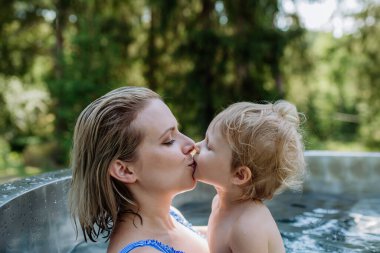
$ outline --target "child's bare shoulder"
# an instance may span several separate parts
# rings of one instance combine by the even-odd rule
[[[274,228],[276,228],[276,225],[267,207],[263,204],[256,204],[254,205],[246,205],[242,211],[241,215],[237,219],[232,228],[230,241],[231,247],[235,249],[234,251],[242,252],[242,251],[255,249],[255,252],[267,252],[267,248],[269,237],[269,235]]]
[[[251,235],[256,233],[261,234],[266,230],[271,227],[276,225],[272,216],[268,208],[264,204],[253,202],[244,206],[244,211],[243,209],[240,216],[239,216],[234,224],[234,232],[241,233],[245,233],[249,232]]]

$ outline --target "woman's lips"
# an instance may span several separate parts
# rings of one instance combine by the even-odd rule
[[[191,165],[192,169],[193,167],[193,171],[192,176],[194,180],[194,175],[196,170],[197,164],[195,160],[194,160],[192,164]]]
[[[192,168],[192,176],[194,180],[194,175],[195,173],[197,164],[195,160],[193,158],[192,161],[190,164],[187,165]]]

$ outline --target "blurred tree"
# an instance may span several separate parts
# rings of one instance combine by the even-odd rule
[[[47,1],[40,1],[13,0],[9,1],[1,1],[0,18],[0,73],[9,76],[19,76],[23,77],[29,74],[37,56],[42,55],[47,53],[46,48],[43,46],[46,42],[50,35],[49,30],[45,30],[45,21],[43,15],[48,5]]]
[[[67,155],[71,145],[71,136],[75,120],[81,110],[91,101],[113,88],[123,85],[145,85],[159,92],[169,103],[187,133],[195,137],[201,137],[212,118],[222,107],[239,100],[271,100],[285,95],[280,64],[286,45],[296,37],[297,33],[280,30],[275,24],[276,16],[279,12],[278,1],[260,1],[242,2],[208,0],[180,1],[149,0],[137,2],[133,1],[95,0],[88,1],[54,0],[33,1],[13,0],[5,3],[2,12],[1,36],[7,40],[1,40],[1,56],[9,61],[2,61],[0,72],[9,75],[32,75],[37,62],[40,69],[38,75],[44,76],[51,99],[51,111],[54,115],[55,131],[52,137],[58,145],[55,159],[58,164],[67,164]],[[43,60],[38,62],[40,55],[44,56]]]
[[[355,65],[353,70],[357,75],[356,82],[360,96],[359,113],[360,111],[361,122],[360,131],[363,138],[370,146],[380,148],[380,98],[380,74],[379,70],[380,60],[379,44],[380,28],[380,2],[367,0],[362,2],[363,7],[362,11],[355,16],[358,27],[358,30],[349,37],[349,42],[348,47],[352,56],[355,60]]]
[[[354,25],[349,32],[344,34],[340,37],[334,37],[332,33],[314,32],[308,32],[303,42],[307,43],[306,47],[290,45],[284,59],[288,61],[292,60],[292,65],[283,65],[287,82],[289,86],[288,98],[296,102],[307,115],[307,129],[309,137],[317,138],[321,143],[329,140],[347,142],[353,141],[364,142],[366,146],[375,149],[379,147],[380,141],[380,133],[378,126],[380,119],[379,110],[380,106],[379,97],[380,80],[377,67],[380,60],[378,48],[380,5],[375,1],[367,0],[360,2],[360,13],[347,13],[341,18],[350,18]],[[304,59],[297,57],[297,52],[305,48]],[[303,96],[300,96],[299,90],[303,90]],[[299,72],[296,66],[300,66]]]
[[[37,67],[38,62],[43,62],[50,53],[48,46],[51,35],[51,31],[45,17],[50,1],[22,1],[11,0],[11,1],[1,1],[0,18],[0,103],[0,114],[2,121],[0,128],[1,138],[7,141],[12,149],[19,152],[23,151],[26,146],[33,142],[38,142],[42,139],[47,137],[50,132],[41,130],[41,126],[48,128],[48,124],[39,124],[46,119],[46,108],[48,104],[48,97],[43,90],[43,86],[39,74],[44,71]]]
[[[164,74],[170,72],[170,77],[158,86],[163,88],[163,93],[171,98],[178,116],[186,131],[193,136],[202,136],[213,117],[220,109],[235,101],[248,100],[252,101],[269,100],[284,97],[285,92],[280,65],[287,44],[302,34],[302,30],[295,24],[291,30],[285,31],[278,28],[275,23],[279,10],[277,1],[228,1],[200,0],[185,5],[180,0],[175,7],[164,13],[170,13],[169,23],[162,32],[164,41],[170,41],[170,45],[165,43],[165,47],[174,48],[172,56],[177,67],[162,70]]]
[[[33,142],[49,141],[58,147],[53,154],[56,163],[66,166],[75,120],[80,112],[88,103],[111,89],[124,85],[141,85],[148,86],[162,95],[173,111],[187,134],[197,139],[202,137],[209,123],[217,112],[231,103],[244,100],[255,101],[272,101],[279,98],[285,98],[297,104],[307,115],[307,132],[318,140],[330,139],[339,140],[354,140],[358,131],[367,143],[376,147],[380,142],[380,132],[377,126],[380,121],[379,76],[377,68],[380,60],[377,48],[379,32],[379,4],[369,0],[363,1],[363,10],[355,16],[357,31],[338,39],[329,34],[308,32],[302,28],[297,13],[285,13],[279,0],[240,1],[223,0],[146,0],[142,1],[90,0],[12,0],[1,2],[0,17],[0,100],[0,137],[8,141],[13,150],[34,150],[28,146]],[[54,134],[51,126],[54,120]]]
[[[279,11],[278,5],[278,1],[232,1],[226,0],[225,3],[228,22],[232,29],[231,39],[232,53],[234,69],[235,82],[234,89],[239,99],[251,100],[272,99],[283,95],[283,91],[279,62],[283,54],[287,41],[286,33],[275,26],[275,18]]]
[[[344,37],[337,39],[333,37],[330,33],[308,33],[305,39],[307,51],[303,58],[298,58],[296,51],[303,48],[300,46],[289,48],[293,54],[286,54],[286,58],[294,64],[285,67],[285,71],[289,88],[288,98],[296,103],[301,111],[305,112],[307,116],[307,125],[309,133],[321,141],[331,139],[348,141],[356,138],[358,125],[357,118],[357,104],[358,100],[356,86],[352,69],[354,65],[354,60],[350,55],[347,49],[348,38]]]
[[[223,35],[220,30],[218,16],[215,10],[215,0],[202,0],[195,6],[191,16],[185,20],[188,31],[185,35],[185,39],[181,41],[175,53],[175,60],[190,65],[181,75],[184,81],[181,85],[177,85],[178,88],[171,91],[175,98],[173,102],[180,105],[177,109],[181,111],[179,114],[180,121],[184,126],[184,130],[193,136],[203,136],[206,129],[215,114],[218,99],[223,99],[225,88],[222,78],[229,73],[221,73],[217,70],[225,69],[225,65],[229,61],[226,57],[227,49],[223,39]]]
[[[53,109],[56,117],[55,124],[55,133],[59,145],[56,160],[59,164],[67,164],[67,151],[71,148],[71,137],[76,119],[85,106],[99,96],[116,87],[123,85],[128,85],[126,78],[131,60],[129,56],[128,48],[133,40],[132,33],[133,23],[137,21],[133,15],[133,5],[118,1],[70,1],[60,0],[56,2],[55,11],[57,13],[55,23],[56,34],[55,57],[54,75],[49,75],[47,81],[48,87],[53,100]]]

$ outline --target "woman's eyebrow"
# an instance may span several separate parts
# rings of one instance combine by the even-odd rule
[[[163,133],[159,138],[160,139],[164,137],[167,133],[175,130],[175,129],[174,125],[173,127],[171,127],[165,130]]]

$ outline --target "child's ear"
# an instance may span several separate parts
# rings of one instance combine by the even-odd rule
[[[242,185],[246,183],[251,179],[252,175],[251,170],[246,166],[241,166],[237,168],[233,174],[233,177],[232,182],[236,185]]]
[[[109,168],[109,172],[112,177],[122,182],[127,183],[132,183],[136,182],[137,178],[136,174],[134,170],[134,167],[126,162],[119,160],[115,160],[110,164]]]

